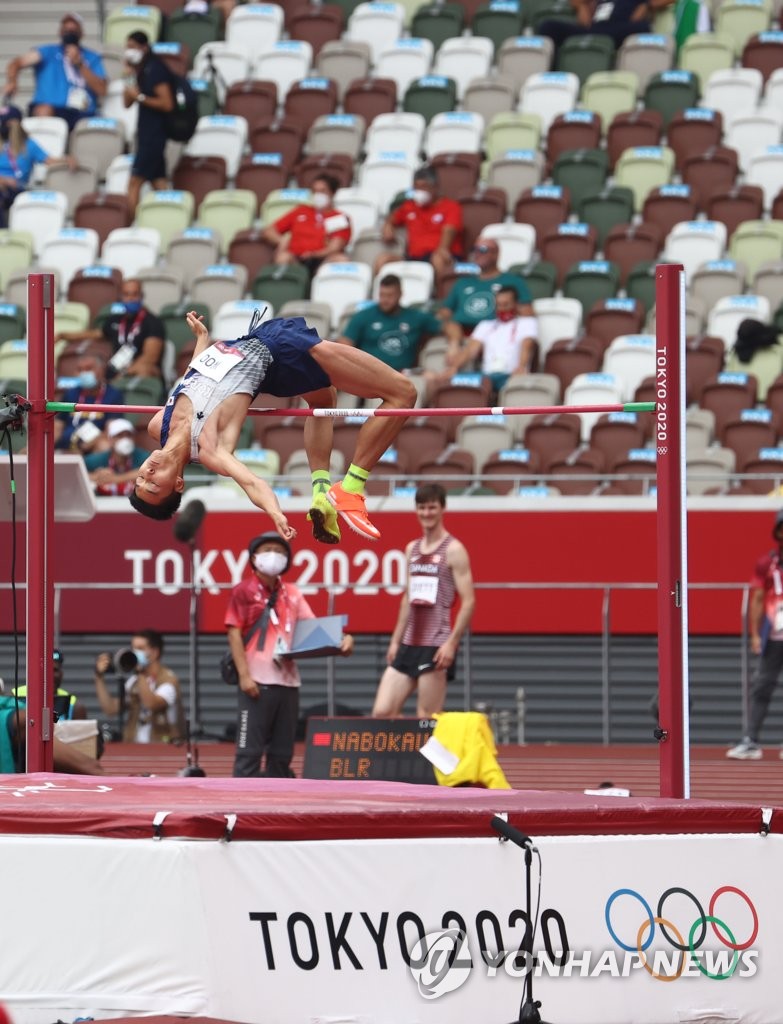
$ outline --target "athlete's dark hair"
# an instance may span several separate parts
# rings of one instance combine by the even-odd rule
[[[415,504],[418,505],[436,502],[445,508],[446,504],[446,491],[440,484],[434,483],[428,483],[418,487],[415,493]]]
[[[161,521],[171,519],[179,508],[182,498],[182,492],[174,492],[160,504],[153,504],[140,498],[135,488],[129,496],[130,503],[134,509],[149,518]]]

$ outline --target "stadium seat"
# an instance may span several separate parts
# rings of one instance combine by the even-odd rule
[[[758,153],[766,151],[768,147],[779,144],[783,136],[783,111],[764,107],[755,111],[734,116],[729,122],[725,134],[725,144],[735,150],[738,155],[740,169],[745,172],[752,157]]]
[[[81,164],[92,167],[103,178],[113,159],[124,152],[125,142],[124,127],[117,119],[106,117],[90,117],[79,120],[72,130],[69,145],[69,152]]]
[[[323,263],[312,278],[311,297],[313,301],[322,302],[329,305],[332,311],[332,325],[336,326],[343,312],[351,304],[369,298],[371,279],[371,269],[363,263]]]
[[[322,77],[310,76],[292,83],[286,94],[284,102],[284,116],[288,120],[300,123],[307,133],[317,118],[333,114],[336,109],[338,96],[336,83]]]
[[[184,191],[192,195],[194,205],[198,208],[208,192],[225,188],[227,180],[226,164],[224,159],[220,156],[195,156],[182,155],[177,163],[172,176],[172,183],[175,189]]]
[[[236,83],[244,81],[251,77],[251,50],[243,44],[221,40],[204,44],[196,54],[194,61],[194,76],[203,79],[213,78],[220,103],[224,102],[229,88]]]
[[[764,195],[764,206],[768,211],[771,207],[773,201],[783,187],[783,145],[778,144],[767,147],[765,151],[755,153],[748,160],[745,178],[746,184],[756,185],[762,188]]]
[[[23,339],[11,339],[0,344],[0,383],[14,379],[27,381],[27,342]]]
[[[577,207],[585,197],[601,191],[606,181],[608,170],[608,157],[605,149],[577,149],[563,152],[558,156],[552,169],[553,182],[568,189],[573,207]]]
[[[730,121],[732,117],[742,114],[752,113],[757,109],[764,84],[761,72],[754,68],[731,67],[715,71],[711,74],[704,94],[703,101],[706,107],[720,111],[725,121]]]
[[[663,237],[669,234],[676,223],[697,219],[698,210],[694,189],[687,185],[678,184],[674,185],[668,184],[653,189],[648,193],[642,208],[642,218],[644,223],[657,225]],[[717,217],[709,219],[722,219]]]
[[[430,167],[436,174],[440,195],[451,196],[466,191],[475,189],[478,184],[482,161],[480,153],[443,153],[433,158],[430,162]]]
[[[154,228],[133,226],[126,228],[119,228],[111,231],[103,244],[101,252],[101,262],[108,266],[117,267],[125,278],[133,277],[143,268],[153,267],[157,262],[160,249],[160,235]]]
[[[527,28],[531,28],[534,33],[538,31],[538,27],[541,22],[549,18],[576,21],[576,12],[571,3],[566,0],[529,0],[523,7],[524,24]]]
[[[550,125],[557,115],[573,109],[577,100],[579,89],[579,80],[576,75],[568,72],[548,72],[529,76],[523,85],[518,106],[519,110],[524,113],[537,113],[541,119],[541,130],[547,132]]]
[[[434,282],[434,271],[432,265],[428,262],[399,260],[390,262],[384,265],[382,272],[375,278],[372,291],[373,299],[377,300],[380,281],[383,276],[390,274],[399,277],[402,285],[402,305],[408,306],[426,303],[430,301]]]
[[[278,95],[277,84],[272,81],[255,80],[249,78],[233,82],[227,90],[222,111],[225,115],[244,117],[250,126],[261,118],[273,117],[277,111]]]
[[[505,209],[513,209],[522,193],[538,186],[544,174],[544,157],[537,149],[510,150],[490,161],[487,171],[486,186],[493,191],[502,190],[506,198]]]
[[[739,359],[735,348],[728,353],[725,364],[725,372],[738,372],[751,374],[755,378],[757,385],[756,399],[760,403],[765,403],[770,386],[783,374],[783,349],[778,343],[770,347],[757,349],[746,363]]]
[[[247,270],[243,265],[215,264],[205,268],[193,278],[191,287],[194,295],[198,296],[200,301],[209,307],[213,319],[219,310],[225,303],[240,300],[244,294],[247,284]]]
[[[609,467],[612,474],[621,477],[612,484],[617,493],[631,495],[641,495],[650,493],[650,488],[655,486],[657,470],[655,449],[641,448],[629,449],[626,459],[621,458]]]
[[[703,335],[687,339],[685,354],[686,359],[685,372],[686,392],[685,399],[687,406],[695,403],[707,381],[714,378],[722,371],[725,357],[725,347],[722,339]],[[709,429],[710,436],[702,447],[709,443],[714,427],[714,416]]]
[[[255,194],[257,202],[257,209],[261,206],[271,192],[286,187],[289,176],[283,162],[282,153],[253,153],[248,156],[244,157],[237,172],[235,183],[235,187],[240,190],[248,190]]]
[[[456,83],[458,99],[462,98],[469,83],[474,79],[485,78],[489,75],[493,57],[493,41],[485,36],[459,36],[444,41],[437,53],[434,68],[435,75],[447,77]]]
[[[311,71],[313,53],[312,48],[308,42],[291,39],[275,43],[273,47],[260,54],[253,65],[253,77],[276,82],[279,96],[284,97],[294,82],[307,77]]]
[[[117,269],[98,265],[92,265],[77,270],[71,278],[67,291],[67,301],[81,303],[87,306],[90,312],[90,321],[94,319],[101,307],[118,301],[120,296],[121,275]],[[6,340],[2,335],[2,329],[0,326],[0,340]]]
[[[480,468],[483,485],[499,495],[515,492],[536,480],[539,474],[539,461],[536,454],[521,448],[508,448],[492,452]]]
[[[761,72],[765,83],[774,72],[783,66],[783,37],[779,31],[770,31],[756,34],[750,37],[746,43],[742,52],[741,62],[744,67],[756,68]]]
[[[686,471],[687,493],[691,495],[725,493],[728,487],[730,475],[736,470],[736,454],[730,449],[713,447],[693,456],[686,457]]]
[[[314,329],[321,338],[329,338],[331,326],[331,309],[327,304],[306,300],[298,301],[294,300],[284,304],[282,308],[276,311],[276,315],[283,317],[300,317],[304,318],[308,326]]]
[[[605,134],[616,115],[634,111],[636,105],[638,86],[638,79],[634,72],[617,70],[608,70],[591,74],[583,84],[580,100],[582,107],[599,114]]]
[[[648,83],[644,93],[644,108],[657,110],[662,116],[665,129],[675,115],[680,110],[696,107],[699,95],[699,86],[698,77],[691,72],[682,70],[669,70],[653,76]]]
[[[516,265],[510,268],[510,272],[516,273],[524,280],[533,299],[550,298],[554,296],[557,286],[557,269],[553,264],[541,259],[535,259],[525,266]]]
[[[162,190],[148,192],[142,197],[136,210],[135,223],[137,227],[154,227],[159,233],[162,248],[166,248],[173,237],[186,229],[192,221],[195,206],[193,194],[183,190]]]
[[[361,117],[366,125],[370,124],[378,114],[395,112],[397,102],[397,88],[394,80],[377,78],[364,78],[351,83],[344,94],[343,105],[345,113]]]
[[[244,48],[250,53],[257,54],[268,50],[279,40],[283,30],[283,7],[270,3],[256,3],[243,6],[235,6],[227,17],[225,27],[225,39],[227,43]]]
[[[499,449],[507,449],[512,447],[514,442],[511,418],[503,415],[464,416],[456,431],[456,442],[458,446],[472,453],[477,467],[481,467],[491,454]]]
[[[523,25],[523,16],[520,4],[503,0],[489,0],[491,1],[478,7],[473,16],[471,23],[471,31],[474,38],[488,38],[492,41],[495,55],[508,38],[516,38],[521,34]]]
[[[747,295],[728,296],[719,300],[710,312],[707,327],[707,334],[723,339],[727,351],[733,346],[736,338],[737,329],[742,321],[749,318],[769,323],[771,313],[768,301],[760,296]]]
[[[423,38],[428,39],[437,51],[446,39],[461,36],[464,24],[464,10],[456,3],[426,3],[417,7],[411,20],[410,27],[411,35],[415,38]]]
[[[307,42],[312,47],[314,58],[318,59],[321,51],[326,44],[338,41],[343,30],[344,15],[339,5],[335,4],[302,5],[293,10],[288,21],[288,25],[290,38]],[[366,69],[359,73],[366,74]]]
[[[272,224],[281,217],[284,216],[299,205],[308,205],[311,200],[311,194],[309,189],[301,188],[285,188],[271,191],[262,204],[260,215],[261,223],[265,226]]]
[[[189,290],[194,277],[204,266],[216,263],[219,257],[219,235],[210,228],[204,227],[189,227],[169,241],[166,251],[166,264],[182,269],[185,287]]]
[[[747,273],[745,266],[734,259],[725,258],[708,261],[700,265],[692,275],[689,286],[689,293],[704,302],[707,308],[711,308],[722,298],[727,296],[741,294],[745,288]]]
[[[567,272],[563,282],[563,296],[567,298],[575,298],[583,305],[583,318],[596,302],[616,296],[619,287],[620,275],[619,267],[607,260],[590,260],[576,262]]]
[[[397,194],[411,188],[413,180],[414,163],[404,152],[390,151],[382,151],[368,156],[360,167],[358,179],[359,187],[362,191],[373,193],[376,197],[381,211],[386,211]]]
[[[610,344],[604,357],[603,371],[614,376],[619,385],[623,402],[631,402],[637,388],[646,377],[655,375],[656,341],[655,336],[644,334],[618,336]]]
[[[532,257],[535,250],[536,240],[535,229],[530,224],[512,223],[493,223],[485,226],[480,233],[485,237],[496,240],[499,248],[498,265],[502,271],[506,271],[516,264],[527,264]]]
[[[254,314],[257,309],[261,314],[260,324],[262,324],[271,319],[275,311],[269,306],[264,310],[255,299],[229,299],[220,305],[215,313],[212,323],[212,337],[225,339],[240,338],[247,333]]]
[[[648,195],[653,189],[669,183],[674,170],[674,152],[668,147],[662,146],[654,147],[635,147],[625,150],[618,159],[615,168],[615,184],[630,188],[634,192],[636,209],[641,210]]]
[[[350,156],[354,161],[358,159],[365,133],[365,123],[363,118],[355,114],[333,114],[318,116],[307,133],[307,148],[311,154],[340,154]]]
[[[3,302],[0,306],[0,344],[10,340],[22,340],[26,334],[26,314],[24,308],[13,303]]]
[[[720,111],[701,107],[686,108],[673,116],[667,131],[667,145],[674,151],[676,168],[681,169],[686,159],[693,155],[699,155],[712,148],[719,146],[723,132],[723,117]]]
[[[395,79],[399,91],[403,93],[415,79],[425,76],[430,72],[434,55],[434,44],[426,38],[398,38],[390,45],[383,48],[376,62],[375,71],[377,77]]]
[[[641,33],[628,36],[622,43],[617,51],[616,66],[619,70],[633,71],[638,77],[640,94],[644,94],[648,83],[654,76],[672,68],[675,41],[672,36],[661,33]]]
[[[570,200],[568,190],[558,185],[537,185],[523,191],[514,205],[514,219],[517,223],[528,224],[534,228],[537,240],[540,241],[548,231],[553,230],[561,223],[565,222],[569,216]]]
[[[717,10],[715,20],[715,30],[733,40],[735,57],[740,57],[748,40],[753,36],[769,29],[771,9],[765,3],[752,0],[724,0]]]
[[[44,242],[59,232],[64,226],[68,204],[65,194],[53,191],[30,190],[18,193],[14,199],[9,211],[8,226],[12,232],[27,232],[32,238],[34,255],[39,256]]]
[[[560,382],[563,392],[578,374],[599,371],[601,367],[602,355],[592,344],[582,344],[579,338],[558,340],[549,348],[543,364],[545,372],[554,374]]]
[[[428,160],[443,153],[456,152],[480,153],[484,124],[481,115],[464,111],[435,114],[427,128],[424,144],[425,153]]]
[[[578,334],[582,320],[583,312],[581,304],[578,300],[561,297],[534,299],[533,306],[538,323],[539,360],[543,362],[548,351],[556,341],[563,339],[574,339]]]
[[[498,188],[490,187],[484,189],[480,188],[470,193],[460,193],[455,197],[460,204],[463,216],[463,234],[465,251],[469,251],[487,224],[502,222],[505,216],[507,207],[507,197],[505,192]]]
[[[106,173],[105,183],[106,193],[113,195],[123,195],[127,197],[133,159],[132,154],[121,154],[112,161]]]
[[[682,182],[693,187],[700,197],[702,204],[706,203],[713,194],[726,191],[734,186],[738,173],[738,158],[735,150],[722,146],[716,146],[699,154],[693,154],[685,158],[681,171]]]
[[[105,45],[122,47],[131,32],[143,31],[151,42],[156,42],[160,35],[162,19],[160,9],[154,6],[129,5],[115,8],[106,14],[103,30],[103,41]]]
[[[340,99],[344,98],[347,89],[354,80],[367,78],[370,67],[370,49],[366,43],[339,38],[332,41],[325,41],[318,51],[314,46],[314,53],[317,53],[316,68],[318,73],[336,82]],[[304,9],[310,12],[311,6]]]
[[[557,71],[575,73],[579,79],[582,88],[592,74],[608,72],[614,67],[615,53],[615,42],[609,35],[590,34],[573,36],[564,39],[557,50],[555,65]]]
[[[423,144],[425,128],[425,121],[422,115],[414,113],[396,113],[380,114],[374,119],[367,132],[365,147],[368,155],[384,151],[403,151],[413,162],[418,160]]]
[[[663,234],[656,225],[644,223],[637,224],[620,224],[610,230],[604,242],[604,255],[620,268],[620,284],[624,286],[631,271],[640,261],[654,261],[662,248]]]
[[[752,278],[763,263],[783,258],[783,238],[781,222],[773,220],[756,220],[743,222],[735,230],[731,238],[729,250],[731,256],[745,265],[748,275]]]
[[[591,225],[578,223],[567,223],[558,226],[555,230],[548,233],[541,242],[539,249],[543,259],[554,264],[558,270],[558,283],[562,283],[567,272],[573,264],[581,260],[591,260],[595,256],[597,233]]]
[[[124,84],[122,80],[108,82],[107,90],[102,103],[102,116],[121,125],[124,132],[124,137],[130,148],[134,146],[136,136],[138,117],[138,105],[132,104],[126,108],[124,104]]]
[[[645,311],[640,303],[630,298],[611,297],[595,303],[589,310],[584,318],[585,329],[589,337],[597,339],[605,349],[614,338],[622,335],[637,334],[641,332]]]
[[[457,84],[453,79],[437,74],[431,74],[418,79],[411,83],[405,92],[403,99],[403,110],[407,112],[420,113],[428,124],[433,117],[440,113],[452,112],[457,104]]]
[[[285,169],[290,172],[298,161],[304,144],[305,134],[303,127],[298,123],[275,117],[261,120],[252,126],[249,139],[250,148],[253,153],[272,154],[279,154]]]
[[[214,115],[199,118],[195,133],[185,147],[185,154],[192,156],[222,156],[226,162],[227,176],[232,180],[236,175],[244,148],[247,142],[248,126],[244,118],[225,115]]]
[[[61,332],[79,332],[88,330],[90,323],[90,316],[89,307],[82,303],[66,301],[54,305],[54,330],[55,336]]]
[[[471,81],[465,91],[462,106],[464,111],[479,114],[487,125],[498,113],[511,112],[516,102],[518,89],[511,78],[491,77],[478,78]]]
[[[64,228],[48,238],[41,247],[40,258],[42,265],[56,269],[59,275],[60,285],[63,292],[67,292],[72,277],[79,270],[91,265],[95,262],[100,244],[97,232],[88,228]]]
[[[313,183],[319,176],[326,175],[332,177],[342,187],[350,185],[354,177],[354,160],[347,154],[315,154],[303,158],[297,168],[296,180],[298,187],[311,189]]]
[[[255,193],[249,190],[232,189],[234,190],[218,190],[208,193],[198,209],[197,225],[212,230],[219,237],[221,253],[226,253],[233,237],[240,231],[250,228],[255,216],[257,201]]]
[[[606,130],[606,141],[610,167],[613,169],[622,152],[631,147],[639,147],[656,146],[660,144],[664,120],[658,111],[641,109],[617,114]]]
[[[597,192],[583,196],[577,205],[576,211],[579,221],[590,224],[596,229],[598,249],[602,249],[610,231],[619,225],[630,223],[633,217],[634,197],[630,189],[623,187],[614,187],[607,185]]]
[[[380,205],[378,195],[372,190],[352,187],[338,190],[335,197],[335,207],[349,217],[352,227],[352,235],[354,239],[358,238],[364,230],[374,229],[378,223],[380,211]]]
[[[554,374],[537,372],[511,376],[501,390],[498,399],[499,404],[504,408],[534,409],[559,403],[561,394],[559,380]],[[515,413],[512,423],[515,439],[521,441],[528,426],[536,413]]]
[[[101,246],[112,229],[124,227],[130,227],[131,217],[126,194],[101,193],[89,193],[82,196],[74,212],[74,226],[94,229],[98,234]]]
[[[145,306],[157,315],[166,305],[176,305],[181,302],[184,294],[184,271],[176,265],[166,265],[142,269],[137,276],[142,285]]]
[[[390,2],[378,3],[359,3],[348,19],[345,36],[348,40],[365,42],[369,45],[373,62],[377,61],[383,49],[402,35],[405,17],[405,11],[402,4]]]
[[[498,73],[513,79],[519,91],[527,80],[531,75],[548,72],[551,68],[553,52],[553,43],[549,37],[518,35],[504,40],[496,53],[496,62]]]
[[[561,495],[589,495],[598,493],[602,483],[601,478],[606,468],[604,452],[586,447],[580,447],[559,461],[552,461],[547,468],[547,483],[556,485]]]
[[[176,305],[167,306],[160,310],[159,316],[164,325],[165,338],[173,344],[178,355],[187,351],[193,344],[193,336],[186,320],[186,315],[188,311],[192,310],[202,317],[207,327],[211,330],[211,317],[209,309],[206,305],[189,299]]]
[[[613,465],[619,461],[627,459],[628,452],[633,449],[643,448],[645,443],[645,431],[638,414],[631,412],[613,412],[599,415],[591,431],[589,441],[591,449],[602,451],[607,466]]]
[[[286,302],[306,299],[310,288],[310,275],[308,269],[298,264],[281,265],[269,264],[261,267],[252,283],[251,290],[252,298],[270,303],[274,310],[280,309]]]
[[[540,466],[545,467],[566,457],[579,446],[581,427],[578,415],[567,413],[549,413],[532,415],[526,425],[523,435],[526,448],[537,457]]]
[[[510,151],[534,151],[538,149],[541,135],[540,120],[537,114],[525,114],[514,111],[495,115],[486,128],[484,144],[487,160],[492,161],[503,156]]]
[[[594,406],[599,405],[619,405],[623,403],[622,386],[620,381],[609,373],[600,372],[577,375],[569,386],[564,395],[564,405]],[[586,442],[589,438],[590,433],[600,413],[578,413],[581,423],[581,439]]]
[[[753,276],[751,288],[752,292],[767,299],[772,310],[777,310],[783,302],[783,261],[779,260],[762,262]],[[735,289],[735,294],[739,293],[740,289]]]
[[[587,110],[573,110],[556,116],[548,128],[546,143],[546,153],[548,162],[551,166],[564,152],[578,150],[593,150],[600,147],[602,127],[600,118],[595,112]]]
[[[701,92],[705,99],[705,105],[710,106],[706,99],[706,87],[713,72],[732,68],[734,63],[734,47],[732,37],[712,32],[695,32],[684,40],[679,49],[678,64],[681,69],[689,71],[697,75]]]
[[[725,190],[714,190],[707,200],[705,210],[708,219],[720,221],[726,226],[727,234],[730,238],[745,222],[757,223],[763,219],[764,195],[760,187],[746,184],[740,185],[736,184]],[[761,252],[757,255],[761,258]]]

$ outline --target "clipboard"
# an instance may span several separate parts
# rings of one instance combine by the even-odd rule
[[[296,658],[314,658],[339,654],[342,640],[348,616],[343,614],[299,620],[296,624],[291,644],[286,656]]]

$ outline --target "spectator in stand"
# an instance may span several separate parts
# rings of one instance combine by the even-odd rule
[[[83,34],[83,20],[77,12],[66,12],[60,21],[60,43],[40,46],[11,61],[6,70],[5,96],[10,99],[16,91],[19,72],[24,68],[34,68],[37,86],[28,112],[33,116],[59,116],[67,122],[70,130],[80,118],[96,114],[99,99],[106,95],[107,85],[106,74],[99,54],[80,45]]]
[[[617,47],[630,35],[651,32],[651,8],[663,7],[675,1],[670,0],[648,3],[637,0],[570,0],[576,12],[576,22],[554,18],[544,19],[537,27],[537,34],[550,37],[557,48],[565,39],[575,36],[594,34],[612,37]]]
[[[776,514],[772,535],[776,546],[761,557],[757,563],[751,582],[750,605],[748,615],[750,645],[752,654],[760,656],[751,684],[748,732],[739,743],[727,751],[727,758],[755,760],[763,758],[760,734],[783,667],[783,577],[781,569],[783,562],[783,509]]]
[[[440,197],[435,173],[429,167],[422,167],[415,173],[412,190],[408,197],[387,216],[382,229],[383,240],[388,246],[396,245],[396,228],[404,226],[407,236],[404,256],[397,251],[384,254],[378,257],[375,268],[376,273],[388,262],[402,259],[415,261],[430,262],[438,276],[449,269],[455,257],[459,258],[463,251],[463,228],[462,209],[455,200]]]
[[[166,115],[174,109],[174,96],[171,84],[171,74],[164,62],[153,54],[146,32],[134,31],[127,37],[124,55],[129,72],[123,98],[126,109],[137,103],[139,109],[137,129],[137,147],[128,188],[128,196],[131,210],[136,210],[142,186],[146,180],[157,190],[165,189],[169,185],[166,172],[165,149],[168,136]]]
[[[264,238],[271,244],[276,246],[275,263],[282,264],[301,263],[313,275],[322,263],[346,260],[345,249],[351,239],[351,226],[349,218],[334,207],[334,198],[340,183],[332,175],[321,175],[312,182],[312,204],[300,204],[265,229]]]
[[[0,695],[0,773],[5,774],[25,771],[26,710],[12,695]],[[71,774],[98,775],[104,774],[103,769],[98,760],[79,751],[74,744],[64,742],[55,735],[52,741],[53,763],[55,772]]]
[[[107,376],[110,380],[120,376],[125,379],[135,377],[146,377],[162,379],[162,364],[165,330],[162,321],[144,306],[142,284],[138,279],[128,278],[122,283],[121,300],[124,310],[108,317],[101,328],[95,328],[84,331],[58,333],[57,340],[73,341],[106,339],[113,344],[114,352],[107,367]]]
[[[89,450],[108,446],[106,440],[101,435],[112,415],[104,412],[91,413],[77,412],[73,414],[59,413],[54,422],[54,439],[56,449],[81,451],[85,454],[85,444]],[[106,382],[105,362],[100,355],[83,355],[78,362],[78,383],[62,392],[62,401],[89,405],[99,404],[124,405],[123,393]]]
[[[110,694],[105,677],[112,669],[115,660],[105,651],[97,656],[95,668],[95,682],[96,692],[103,714],[120,717],[122,738],[126,742],[148,743],[177,741],[184,738],[184,716],[177,676],[161,662],[164,645],[163,636],[157,630],[145,629],[131,635],[131,649],[135,659],[134,671],[121,683],[120,696]]]
[[[83,720],[87,718],[87,710],[85,705],[72,693],[64,688],[63,657],[62,652],[55,647],[53,656],[54,711],[58,721]],[[26,704],[27,694],[27,685],[22,685],[13,690],[11,694],[18,697],[20,701]]]
[[[136,446],[134,425],[128,419],[119,418],[108,421],[105,431],[110,447],[106,450],[86,455],[84,461],[97,495],[129,495],[133,491],[138,469],[149,455],[149,450]]]
[[[532,299],[526,282],[518,275],[508,272],[501,272],[498,266],[499,247],[496,240],[482,236],[477,239],[469,255],[470,262],[478,266],[480,272],[476,275],[468,274],[455,280],[438,313],[443,322],[443,329],[453,349],[458,350],[465,338],[470,336],[480,321],[494,318],[495,313],[495,296],[502,287],[513,287],[517,296],[517,311],[520,316],[533,316]]]
[[[447,371],[445,375],[433,375],[431,379],[437,382],[448,379],[481,356],[481,373],[490,378],[495,392],[499,391],[511,375],[528,373],[532,362],[538,331],[537,322],[534,316],[519,316],[517,293],[513,286],[504,286],[495,295],[495,317],[477,324],[466,344],[460,349],[450,349],[447,353]]]
[[[421,343],[429,337],[442,331],[440,321],[433,314],[401,305],[402,287],[399,276],[388,274],[379,281],[378,301],[369,305],[355,313],[345,327],[343,335],[337,339],[342,343],[352,345],[370,354],[398,371],[404,371],[415,367]]]
[[[0,227],[5,228],[8,224],[8,210],[18,194],[26,189],[34,166],[40,162],[48,166],[57,165],[67,165],[73,169],[76,165],[76,159],[70,155],[59,158],[49,156],[38,143],[28,137],[22,126],[22,113],[16,106],[2,106],[0,110],[0,198]]]

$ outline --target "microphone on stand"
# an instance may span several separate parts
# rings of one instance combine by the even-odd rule
[[[206,507],[200,499],[192,499],[177,517],[173,526],[173,532],[176,539],[183,543],[191,543],[199,529],[206,515]]]
[[[524,849],[529,846],[533,847],[533,842],[531,838],[511,825],[503,818],[496,814],[490,821],[491,827],[505,839]]]

